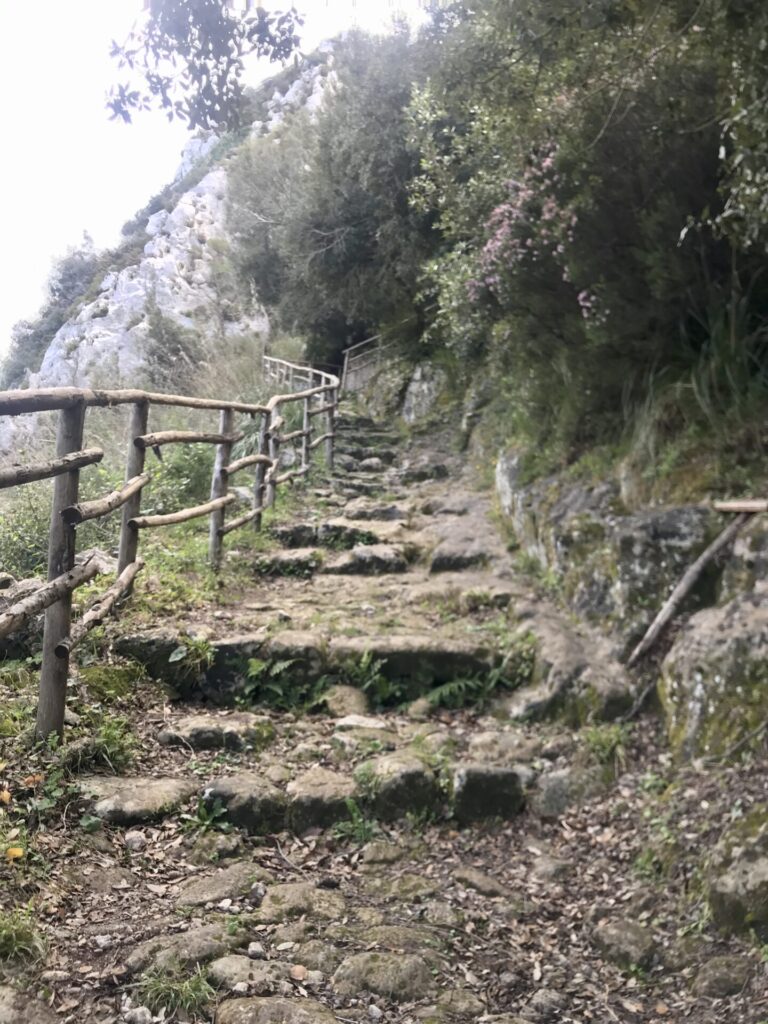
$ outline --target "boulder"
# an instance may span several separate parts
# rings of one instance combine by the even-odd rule
[[[768,718],[768,582],[762,580],[753,591],[735,597],[723,606],[698,612],[684,625],[663,662],[659,690],[671,746],[680,758],[704,755],[721,757],[737,744],[747,740],[757,727]],[[756,735],[754,742],[762,740]]]
[[[697,973],[692,985],[693,994],[699,997],[720,999],[740,993],[748,982],[752,972],[752,965],[747,958],[730,955],[725,955],[712,958],[701,967]]]
[[[231,954],[212,961],[208,968],[208,976],[215,986],[227,992],[231,992],[239,985],[246,984],[251,993],[258,996],[291,995],[293,990],[290,981],[290,963],[257,961],[243,955]]]
[[[577,481],[566,472],[527,483],[524,474],[524,463],[521,452],[502,453],[496,466],[496,488],[504,514],[508,517],[521,550],[551,576],[564,600],[577,614],[603,628],[619,633],[629,649],[643,633],[673,586],[719,530],[720,517],[708,508],[692,505],[628,512],[622,501],[619,484],[612,481],[592,485]],[[706,571],[685,604],[685,610],[693,610],[714,602],[718,570]]]
[[[764,942],[768,937],[768,807],[759,804],[746,816],[728,829],[713,852],[710,859],[707,895],[714,923],[726,933],[754,931]]]
[[[656,944],[652,933],[642,925],[634,921],[625,919],[600,921],[595,929],[593,937],[596,945],[604,957],[624,970],[633,968],[648,969],[652,964],[656,950]]]
[[[564,814],[567,810],[603,793],[607,787],[603,770],[596,766],[581,767],[572,766],[548,772],[539,776],[529,798],[530,809],[536,814],[544,819],[553,820]]]
[[[351,686],[337,684],[331,687],[322,694],[322,701],[329,714],[336,718],[342,718],[349,715],[355,715],[366,716],[368,711],[368,700],[366,694],[359,689]]]

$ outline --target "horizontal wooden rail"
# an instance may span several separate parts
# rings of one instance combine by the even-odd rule
[[[231,521],[219,529],[220,536],[224,536],[234,531],[251,522],[259,516],[264,511],[262,507],[258,506],[247,513]]]
[[[298,429],[286,434],[284,434],[279,436],[279,440],[281,444],[306,436],[309,432],[302,429]]]
[[[750,513],[755,514],[768,511],[768,499],[741,499],[743,500],[725,501],[716,501],[713,506],[716,511],[730,513]]]
[[[253,465],[262,464],[272,466],[272,461],[269,456],[258,454],[253,454],[241,458],[234,461],[227,466],[223,468],[223,472],[230,476],[240,471]]]
[[[98,448],[92,448],[70,454],[44,463],[19,466],[13,466],[0,470],[0,488],[6,488],[27,483],[50,478],[100,462],[104,456],[104,452]]]
[[[121,507],[135,494],[141,491],[144,486],[151,480],[151,475],[146,473],[135,477],[127,482],[122,488],[114,490],[102,498],[76,504],[63,509],[61,514],[65,522],[70,525],[78,525],[85,521],[102,517]]]
[[[335,409],[337,405],[332,402],[331,403],[327,403],[310,410],[308,414],[310,418],[326,413]]]
[[[91,630],[101,624],[110,613],[118,601],[129,592],[137,574],[143,569],[144,563],[142,559],[138,559],[133,563],[126,567],[112,586],[108,588],[84,614],[68,637],[63,638],[55,645],[54,652],[57,658],[65,658],[78,646]]]
[[[173,513],[158,515],[138,516],[129,520],[129,526],[134,529],[153,528],[174,525],[207,515],[235,501],[236,495],[230,494],[198,506],[192,507]]]
[[[309,446],[310,449],[314,449],[318,447],[322,443],[326,441],[335,437],[335,433],[327,433],[320,436],[313,441]]]
[[[31,594],[8,608],[0,617],[0,637],[4,637],[17,630],[28,620],[54,604],[63,596],[71,593],[77,588],[90,580],[103,571],[103,565],[97,558],[91,558],[88,562],[74,567],[71,571],[64,573],[43,585]]]
[[[303,467],[298,469],[285,472],[285,473],[277,475],[272,478],[272,483],[276,485],[287,482],[295,478],[301,477],[307,474],[309,470],[309,467]]]
[[[173,443],[187,443],[232,444],[242,439],[245,435],[241,432],[230,435],[195,431],[163,431],[135,437],[134,446],[144,449],[157,447]]]
[[[0,415],[12,415],[66,409],[82,404],[86,407],[109,407],[142,403],[202,410],[228,410],[254,415],[268,411],[265,406],[246,403],[203,399],[192,397],[130,389],[110,390],[101,390],[70,388],[30,389],[0,392]]]

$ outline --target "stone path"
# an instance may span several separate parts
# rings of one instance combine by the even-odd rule
[[[153,979],[204,974],[212,988],[205,1007],[175,1018],[233,1024],[560,1022],[764,1021],[766,1014],[765,973],[755,950],[709,928],[701,893],[702,852],[721,839],[733,791],[758,797],[762,783],[738,769],[676,777],[648,719],[634,735],[573,728],[588,716],[612,718],[631,698],[628,682],[603,639],[578,627],[522,580],[494,524],[490,502],[462,477],[458,457],[426,455],[363,420],[347,419],[333,486],[318,488],[250,562],[250,572],[205,615],[180,613],[157,629],[135,620],[115,645],[187,699],[169,704],[158,686],[146,682],[123,708],[141,742],[128,774],[81,776],[66,822],[38,840],[55,871],[26,883],[50,942],[44,965],[19,977],[28,994],[0,984],[0,1024],[41,1021],[149,1024],[164,1017],[151,995]],[[298,693],[313,706],[305,712],[275,710]],[[470,708],[452,710],[469,693]]]

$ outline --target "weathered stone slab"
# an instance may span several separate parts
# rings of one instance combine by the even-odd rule
[[[692,986],[692,990],[695,996],[716,999],[722,999],[741,992],[747,983],[753,970],[753,966],[747,958],[731,955],[725,955],[712,958],[699,969]]]
[[[460,824],[492,818],[508,819],[517,815],[523,808],[525,800],[519,772],[513,768],[486,765],[475,762],[465,762],[455,766],[453,774],[453,813]]]
[[[341,995],[352,996],[367,992],[400,1002],[422,999],[435,991],[435,984],[430,970],[425,960],[414,954],[400,954],[368,952],[353,955],[345,959],[335,973],[332,982],[335,991]]]
[[[237,775],[220,778],[211,783],[204,791],[204,799],[207,807],[212,808],[218,800],[226,808],[228,821],[252,834],[263,834],[280,830],[285,827],[288,800],[284,792],[258,772],[242,772]]]
[[[349,777],[322,767],[313,767],[290,782],[285,790],[290,800],[288,807],[288,819],[291,828],[299,834],[313,827],[325,828],[349,816],[346,801],[354,796],[356,789],[355,781]]]
[[[0,1024],[53,1024],[60,1019],[48,1006],[34,998],[8,986],[0,985]]]
[[[80,787],[81,793],[93,800],[92,813],[112,824],[131,825],[158,820],[175,811],[193,795],[198,787],[198,783],[187,779],[140,776],[128,778],[111,778],[96,776],[82,780]]]
[[[196,749],[218,749],[241,750],[248,747],[258,750],[262,749],[271,743],[275,736],[275,727],[267,716],[243,712],[236,712],[226,715],[210,715],[200,714],[188,715],[166,724],[157,737],[161,745],[170,746],[180,745]]]
[[[644,926],[634,921],[626,919],[600,921],[595,929],[593,938],[596,944],[605,958],[625,970],[633,968],[647,969],[651,966],[656,950],[656,944],[652,933]]]
[[[323,562],[323,553],[312,547],[300,547],[291,549],[265,553],[256,558],[253,564],[254,572],[260,576],[271,576],[305,578],[311,577],[321,566]]]
[[[530,795],[529,803],[532,811],[541,817],[550,820],[558,818],[571,807],[576,806],[604,792],[607,787],[603,771],[598,767],[578,767],[574,766],[549,772],[539,777]]]
[[[189,906],[201,906],[207,903],[217,903],[227,898],[236,899],[249,896],[256,884],[269,884],[274,880],[269,872],[257,864],[246,861],[238,861],[214,873],[201,876],[195,876],[183,884],[177,896],[176,903],[178,907]]]
[[[383,544],[361,545],[325,563],[320,570],[325,575],[356,575],[369,576],[406,573],[408,566],[408,562],[402,550],[391,545]]]
[[[170,969],[176,964],[193,967],[222,956],[245,945],[247,941],[247,933],[241,930],[229,935],[224,925],[215,924],[193,927],[186,931],[172,934],[162,933],[139,944],[125,957],[124,964],[128,973],[133,974],[152,966],[162,969]]]
[[[216,1018],[216,1024],[336,1024],[336,1018],[331,1010],[315,1000],[274,996],[226,1000],[219,1006]]]
[[[704,610],[692,616],[683,627],[663,662],[659,693],[667,723],[669,741],[676,754],[683,758],[702,755],[722,756],[742,740],[747,740],[768,714],[768,583],[760,580],[753,591],[734,598],[723,607]],[[764,736],[756,734],[752,742],[760,744]]]
[[[345,900],[339,892],[316,888],[311,882],[298,882],[271,886],[268,890],[263,902],[256,915],[259,921],[265,923],[274,923],[290,921],[303,916],[325,920],[333,920],[343,917],[345,912]]]
[[[394,821],[410,813],[418,813],[434,809],[441,801],[442,796],[435,773],[417,756],[407,751],[401,751],[372,759],[359,767],[357,771],[366,773],[366,786],[369,791],[368,800],[376,817],[386,821]]]
[[[408,519],[409,513],[406,508],[394,504],[374,503],[364,498],[357,498],[347,503],[343,510],[344,517],[352,520],[385,521],[403,521]]]

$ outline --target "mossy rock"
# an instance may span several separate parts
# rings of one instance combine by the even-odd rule
[[[133,660],[121,663],[113,664],[95,664],[81,667],[78,672],[80,679],[85,685],[91,697],[105,703],[126,698],[134,693],[137,685],[146,675],[143,666]]]
[[[667,724],[668,737],[674,753],[681,758],[704,755],[718,757],[746,749],[760,741],[759,728],[768,718],[768,588],[763,587],[750,594],[739,596],[720,608],[707,609],[693,616],[681,632],[664,661],[658,690]]]

